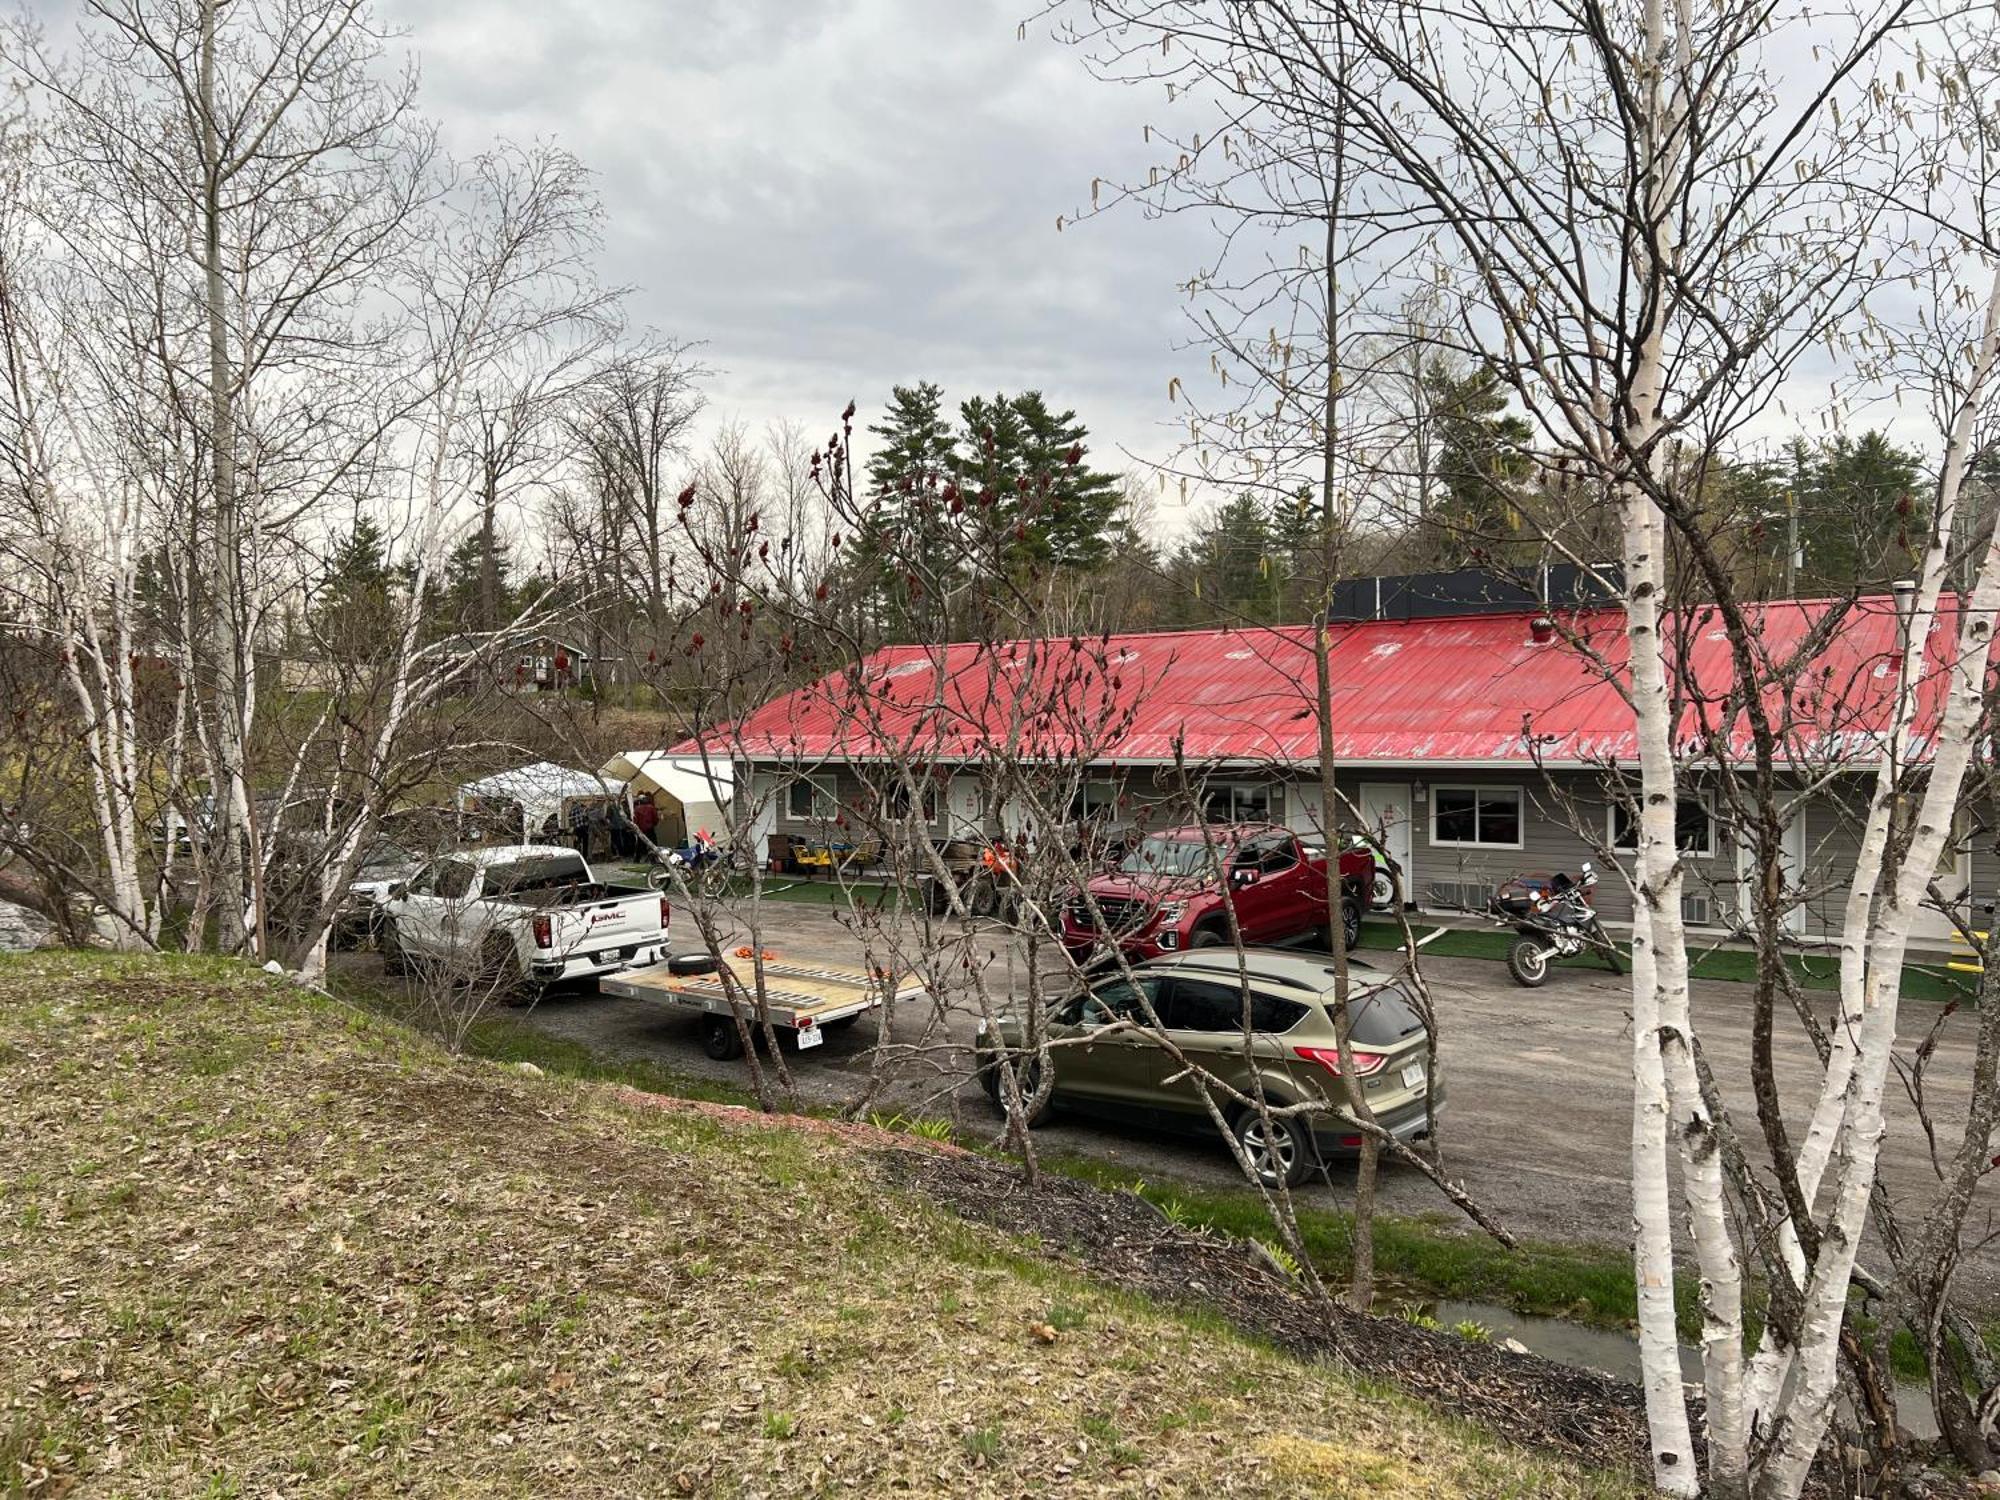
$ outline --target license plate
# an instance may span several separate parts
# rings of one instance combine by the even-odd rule
[[[1400,1077],[1404,1088],[1421,1089],[1426,1083],[1426,1070],[1422,1063],[1408,1065],[1402,1069]]]
[[[803,1050],[819,1046],[823,1043],[824,1035],[820,1028],[816,1026],[798,1029],[798,1047]]]

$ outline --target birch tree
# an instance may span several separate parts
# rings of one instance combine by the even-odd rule
[[[201,431],[200,520],[205,633],[195,653],[202,736],[214,803],[213,853],[220,938],[225,951],[262,951],[261,844],[252,793],[258,657],[274,602],[265,567],[272,541],[328,494],[378,442],[384,334],[369,312],[391,262],[403,249],[435,155],[431,134],[414,113],[414,74],[395,72],[385,52],[388,35],[363,0],[92,0],[66,49],[51,48],[30,22],[17,22],[5,37],[6,61],[50,124],[52,185],[94,211],[80,217],[79,253],[157,293],[163,332],[151,349],[156,381]]]

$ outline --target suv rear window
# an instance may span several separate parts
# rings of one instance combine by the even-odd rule
[[[1169,985],[1161,1016],[1166,1029],[1202,1032],[1242,1032],[1242,992],[1237,985],[1175,977]],[[1291,1030],[1307,1013],[1306,1005],[1262,992],[1253,987],[1251,994],[1251,1028],[1260,1033],[1279,1034]]]
[[[1391,1046],[1422,1030],[1422,1020],[1398,990],[1385,988],[1351,1004],[1352,1039],[1355,1044],[1371,1047]],[[1330,1020],[1332,1016],[1332,998],[1330,993],[1323,998]]]

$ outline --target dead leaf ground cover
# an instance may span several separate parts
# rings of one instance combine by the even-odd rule
[[[446,1058],[409,1032],[217,962],[39,953],[0,961],[0,1496],[1033,1494],[1610,1496],[1632,1493],[1629,1481],[1512,1448],[1484,1432],[1080,1276],[1017,1237],[967,1223],[892,1182],[872,1149],[839,1133],[758,1129],[717,1114],[643,1106],[602,1087]]]

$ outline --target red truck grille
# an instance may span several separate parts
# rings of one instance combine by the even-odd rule
[[[1098,898],[1097,905],[1103,916],[1107,930],[1115,934],[1130,933],[1141,930],[1151,918],[1153,909],[1150,903],[1128,898]],[[1090,908],[1086,901],[1079,899],[1071,903],[1070,914],[1075,927],[1087,931],[1097,931]]]

